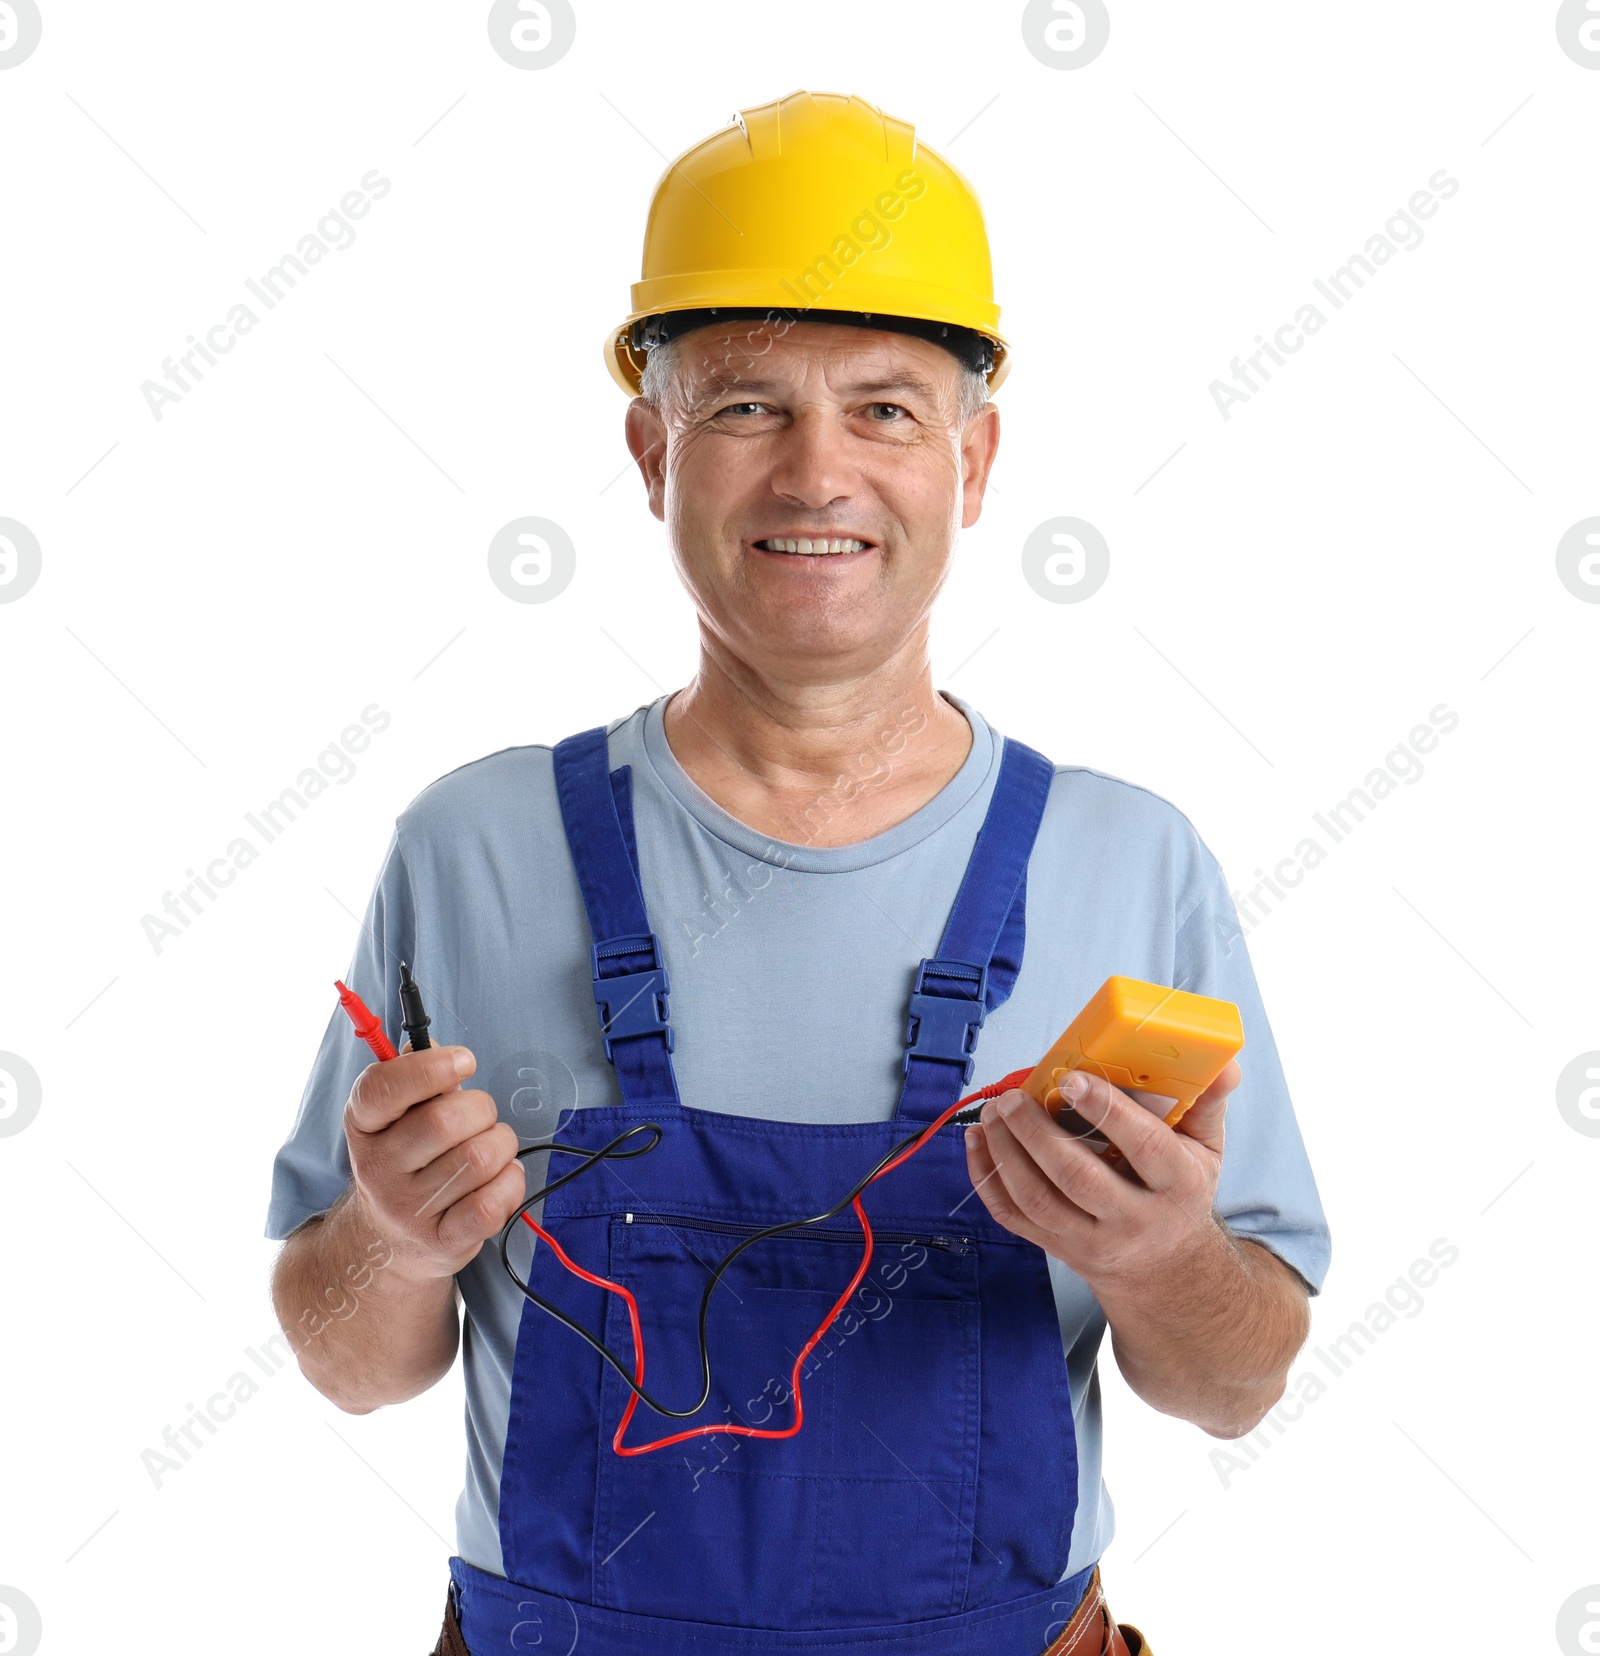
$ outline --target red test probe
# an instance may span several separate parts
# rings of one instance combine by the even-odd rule
[[[341,1005],[350,1018],[358,1037],[368,1045],[379,1061],[393,1060],[398,1054],[388,1039],[380,1020],[365,1004],[356,993],[339,980],[335,980]]]

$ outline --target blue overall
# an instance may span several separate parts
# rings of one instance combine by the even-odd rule
[[[1045,1254],[996,1225],[971,1187],[960,1126],[952,1124],[863,1195],[877,1240],[871,1270],[802,1373],[803,1430],[788,1440],[706,1435],[631,1459],[611,1449],[628,1388],[589,1346],[530,1303],[520,1322],[499,1505],[505,1579],[451,1560],[457,1611],[473,1656],[519,1650],[604,1656],[736,1656],[803,1651],[838,1656],[1039,1656],[1088,1588],[1092,1567],[1063,1582],[1077,1500],[1077,1457],[1066,1363]],[[895,1144],[964,1095],[984,1015],[1009,997],[1022,962],[1027,864],[1053,775],[1049,761],[1012,740],[938,949],[915,970],[898,1113],[887,1122],[816,1126],[686,1108],[677,1094],[665,968],[643,901],[628,767],[611,772],[603,728],[566,739],[553,750],[560,807],[593,938],[594,998],[623,1103],[577,1110],[559,1131],[563,1144],[596,1149],[637,1121],[662,1125],[660,1146],[634,1159],[602,1162],[545,1200],[541,1220],[578,1264],[631,1288],[639,1303],[650,1392],[672,1407],[687,1407],[702,1389],[695,1324],[708,1271],[750,1230],[828,1210]],[[625,1440],[634,1445],[711,1421],[780,1428],[794,1419],[789,1380],[795,1357],[850,1280],[862,1248],[850,1209],[838,1218],[761,1242],[738,1258],[712,1298],[708,1324],[713,1394],[692,1420],[668,1420],[640,1404]],[[627,1313],[619,1297],[579,1280],[544,1247],[533,1252],[529,1286],[633,1362]]]

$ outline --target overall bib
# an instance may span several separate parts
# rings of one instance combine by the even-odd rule
[[[1063,1582],[1077,1502],[1077,1455],[1065,1358],[1045,1253],[996,1225],[971,1187],[960,1126],[951,1124],[863,1196],[877,1239],[871,1270],[802,1373],[803,1429],[787,1440],[705,1435],[632,1459],[611,1448],[629,1390],[590,1346],[529,1303],[520,1318],[500,1500],[504,1580],[452,1559],[454,1601],[470,1651],[742,1656],[811,1651],[836,1656],[1039,1656],[1081,1600],[1094,1569]],[[1010,996],[1023,956],[1026,868],[1054,771],[1041,754],[1007,739],[995,791],[938,948],[915,972],[897,1115],[884,1122],[813,1126],[686,1108],[675,1083],[666,974],[643,900],[628,767],[610,771],[604,728],[566,739],[553,750],[560,809],[591,929],[594,993],[623,1104],[576,1110],[559,1131],[563,1143],[594,1150],[642,1120],[661,1124],[659,1147],[627,1161],[604,1161],[545,1199],[541,1221],[578,1264],[631,1288],[639,1303],[651,1393],[673,1407],[688,1407],[702,1387],[695,1323],[708,1271],[750,1230],[826,1211],[899,1141],[964,1095],[984,1015]],[[850,1280],[861,1255],[862,1236],[848,1208],[841,1217],[760,1242],[737,1259],[712,1297],[707,1326],[714,1389],[692,1420],[666,1420],[641,1404],[627,1430],[629,1446],[712,1421],[781,1428],[795,1418],[789,1379],[796,1356]],[[528,1276],[533,1290],[594,1332],[631,1367],[631,1334],[620,1298],[575,1277],[538,1246]]]

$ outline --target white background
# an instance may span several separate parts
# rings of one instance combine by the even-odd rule
[[[858,92],[914,123],[982,192],[1015,370],[998,396],[1006,435],[983,521],[966,536],[935,625],[935,679],[1050,756],[1142,782],[1185,810],[1242,893],[1442,703],[1460,724],[1247,938],[1335,1237],[1312,1345],[1333,1340],[1441,1237],[1461,1257],[1357,1363],[1314,1404],[1225,1484],[1201,1431],[1152,1412],[1121,1385],[1106,1345],[1107,1470],[1119,1524],[1103,1570],[1114,1611],[1170,1656],[1275,1648],[1555,1649],[1559,1606],[1600,1574],[1593,1509],[1597,1141],[1557,1112],[1557,1075],[1597,1047],[1594,686],[1600,612],[1557,581],[1556,542],[1599,508],[1594,177],[1600,81],[1559,49],[1553,1],[1324,5],[1115,3],[1104,55],[1065,73],[1029,54],[1017,4],[579,4],[577,42],[563,62],[528,73],[490,50],[483,4],[233,7],[45,1],[41,46],[0,80],[0,510],[39,538],[41,579],[0,614],[0,1043],[41,1075],[40,1115],[0,1144],[0,1579],[40,1607],[46,1650],[427,1650],[438,1627],[462,1455],[458,1374],[411,1406],[346,1418],[285,1368],[158,1488],[140,1458],[274,1332],[263,1228],[271,1156],[287,1131],[395,814],[432,778],[478,755],[602,723],[685,681],[695,661],[693,621],[628,461],[600,341],[626,310],[648,199],[664,163],[743,108],[803,87]],[[374,167],[393,183],[347,250],[329,256],[159,422],[139,391]],[[374,702],[394,721],[337,785],[159,955],[140,924]],[[1260,393],[1223,420],[1208,391],[1443,167],[1460,190]],[[577,576],[555,603],[513,604],[486,576],[492,533],[524,513],[554,518],[577,545]],[[1047,603],[1022,580],[1022,541],[1055,515],[1087,518],[1110,543],[1111,577],[1087,603]]]

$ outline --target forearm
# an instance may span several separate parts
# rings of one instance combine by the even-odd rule
[[[1236,1236],[1214,1215],[1209,1225],[1195,1228],[1192,1247],[1169,1266],[1142,1279],[1093,1284],[1111,1327],[1117,1364],[1131,1388],[1155,1409],[1191,1421],[1215,1437],[1234,1438],[1251,1431],[1284,1392],[1289,1364],[1309,1333],[1307,1295],[1292,1272],[1261,1245]]]
[[[308,1381],[347,1413],[363,1413],[416,1396],[436,1383],[451,1367],[460,1337],[453,1276],[409,1276],[396,1249],[372,1221],[353,1186],[325,1215],[308,1223],[287,1240],[275,1265],[272,1288],[275,1311]]]

